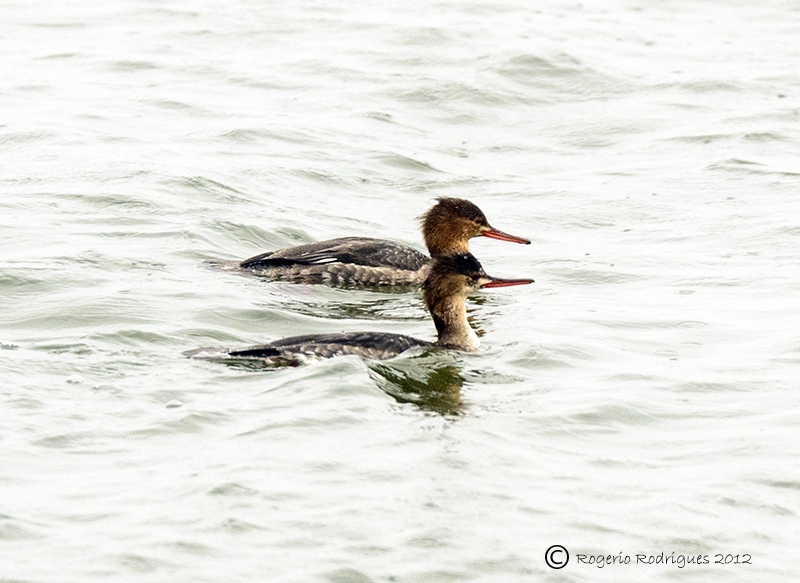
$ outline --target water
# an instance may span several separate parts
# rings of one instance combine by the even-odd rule
[[[118,0],[100,3],[3,3],[0,36],[4,84],[0,94],[0,396],[0,580],[17,582],[176,581],[786,581],[798,577],[798,430],[800,161],[800,9],[792,2],[487,3],[206,2]],[[424,354],[373,364],[349,357],[286,370],[268,371],[187,360],[181,352],[200,346],[244,346],[298,333],[370,329],[434,337],[418,294],[387,294],[275,283],[206,269],[207,261],[241,259],[269,249],[354,233],[386,237],[421,248],[415,219],[439,196],[465,196],[478,204],[496,227],[534,240],[529,248],[480,239],[471,246],[490,274],[536,278],[536,285],[483,292],[469,304],[474,324],[484,332],[479,354]],[[634,564],[659,552],[669,557],[708,555],[709,565]],[[562,571],[545,565],[545,550],[556,543],[569,549],[572,559]],[[577,555],[630,555],[630,565],[582,565]]]

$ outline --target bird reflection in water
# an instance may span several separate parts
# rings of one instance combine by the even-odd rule
[[[464,407],[461,396],[461,389],[464,383],[459,362],[454,358],[446,358],[443,363],[443,354],[436,350],[437,354],[426,354],[416,357],[386,361],[373,361],[368,363],[370,378],[384,391],[400,403],[413,403],[421,409],[444,415],[459,415],[463,413]]]

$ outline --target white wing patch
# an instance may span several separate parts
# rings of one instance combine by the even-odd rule
[[[334,257],[324,257],[322,258],[310,261],[309,263],[318,265],[321,264],[326,264],[335,263],[339,261]]]

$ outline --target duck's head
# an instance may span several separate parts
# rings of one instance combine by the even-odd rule
[[[430,254],[434,256],[469,252],[468,240],[473,237],[483,236],[500,240],[524,244],[530,244],[529,240],[511,235],[495,229],[490,225],[483,212],[473,203],[464,199],[440,197],[438,202],[421,217],[423,237]]]
[[[487,274],[478,260],[471,253],[464,253],[441,256],[434,256],[429,274],[423,285],[423,295],[428,306],[438,298],[457,297],[466,297],[482,288],[502,287],[529,284],[535,281],[531,279],[505,279],[492,277]]]
[[[512,286],[533,283],[533,279],[502,279],[489,276],[475,257],[468,253],[463,253],[444,256],[434,256],[429,274],[423,285],[423,297],[437,329],[439,345],[446,347],[470,351],[475,350],[480,346],[477,336],[468,323],[465,302],[467,296],[482,288]]]

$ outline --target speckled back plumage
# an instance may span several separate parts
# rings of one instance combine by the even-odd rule
[[[228,359],[242,361],[252,360],[266,366],[295,366],[309,361],[346,355],[354,355],[379,360],[391,358],[415,346],[430,346],[431,343],[400,334],[377,332],[354,332],[334,334],[315,334],[296,336],[282,339],[262,345],[240,350],[199,349],[186,354],[201,358],[205,357],[220,360]]]
[[[326,283],[334,285],[386,286],[420,285],[426,276],[429,260],[427,256],[411,248],[388,240],[359,237],[344,237],[260,254],[241,262],[238,268],[266,277],[300,283]]]

